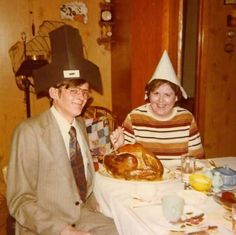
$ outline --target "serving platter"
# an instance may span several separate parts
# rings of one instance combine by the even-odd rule
[[[102,164],[101,164],[99,168],[98,173],[99,174],[104,177],[108,179],[113,180],[125,182],[142,183],[148,183],[152,184],[161,183],[165,183],[171,181],[180,179],[179,178],[179,176],[175,174],[175,172],[169,169],[164,167],[164,172],[161,180],[151,180],[153,181],[147,180],[128,180],[121,178],[116,178],[111,175],[105,168]]]

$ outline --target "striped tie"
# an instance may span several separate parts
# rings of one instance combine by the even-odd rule
[[[79,192],[81,199],[84,203],[86,201],[87,187],[87,186],[84,169],[83,158],[81,152],[76,136],[76,130],[72,125],[69,132],[70,137],[69,146],[70,159],[71,165],[76,182]]]

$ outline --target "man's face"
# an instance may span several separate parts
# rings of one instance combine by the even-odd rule
[[[71,87],[67,89],[62,87],[63,88],[50,88],[49,93],[51,97],[54,101],[53,100],[53,104],[57,110],[65,119],[71,123],[76,116],[80,115],[86,103],[89,96],[89,83],[85,83],[81,85],[76,87]]]

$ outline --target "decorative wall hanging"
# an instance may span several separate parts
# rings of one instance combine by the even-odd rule
[[[101,28],[100,32],[100,36],[97,40],[98,44],[100,45],[102,44],[107,45],[113,42],[112,37],[112,27],[114,23],[114,22],[113,4],[111,2],[111,0],[104,0],[104,1],[100,3],[100,19],[99,24]]]
[[[88,20],[88,9],[85,3],[76,1],[68,3],[66,3],[61,5],[60,8],[60,13],[61,19],[65,19],[70,20],[84,22],[82,23],[87,24]]]
[[[11,60],[12,66],[13,71],[15,75],[16,83],[19,89],[24,91],[25,95],[26,112],[26,116],[29,117],[31,116],[30,99],[30,93],[34,93],[34,85],[32,79],[34,69],[38,69],[46,64],[50,61],[51,53],[49,35],[48,35],[50,31],[65,24],[63,22],[51,21],[45,21],[40,25],[36,36],[31,39],[27,42],[27,36],[25,32],[21,32],[21,40],[17,41],[9,50],[9,55]]]

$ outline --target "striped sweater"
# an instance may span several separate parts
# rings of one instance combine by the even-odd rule
[[[204,151],[201,142],[201,138],[195,120],[193,116],[190,112],[183,108],[178,107],[174,107],[172,114],[167,118],[157,117],[153,112],[151,108],[149,103],[137,108],[130,112],[127,116],[123,124],[125,137],[125,143],[133,143],[137,142],[142,144],[145,148],[152,152],[156,155],[161,158],[165,157],[172,158],[180,157],[187,154],[194,156],[197,158],[204,158]]]

